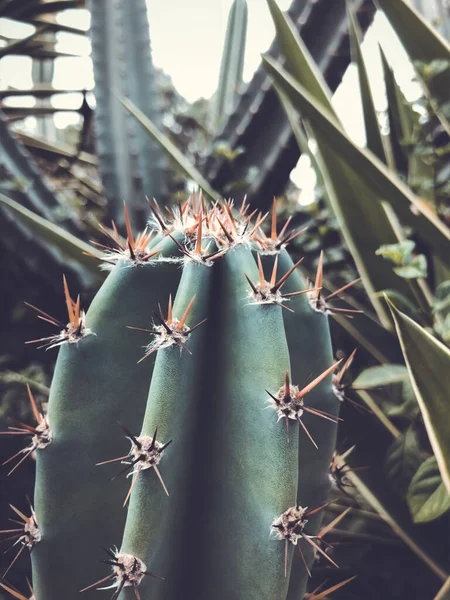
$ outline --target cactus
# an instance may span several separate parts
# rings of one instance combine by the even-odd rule
[[[34,451],[37,456],[36,490],[30,518],[19,513],[23,521],[13,536],[20,547],[13,564],[26,547],[32,552],[34,599],[47,600],[99,597],[96,589],[112,589],[112,599],[175,599],[187,593],[198,598],[283,600],[304,591],[314,556],[319,553],[335,564],[325,552],[319,527],[329,485],[328,471],[335,444],[339,402],[332,385],[333,360],[326,313],[330,310],[321,295],[321,269],[313,286],[305,286],[285,248],[298,233],[277,232],[275,204],[271,238],[261,233],[262,216],[252,225],[245,202],[238,213],[229,202],[207,209],[202,197],[190,199],[166,221],[155,204],[152,208],[159,231],[153,241],[150,232],[134,237],[126,210],[127,238],[123,241],[115,228],[108,235],[115,248],[104,247],[104,258],[112,270],[85,315],[79,301],[71,299],[66,280],[64,284],[69,323],[65,326],[37,308],[40,317],[60,329],[56,335],[32,341],[59,350],[47,415],[40,412],[29,390],[36,426],[12,427],[10,434],[32,436],[32,440],[11,462],[19,458],[12,471]]]

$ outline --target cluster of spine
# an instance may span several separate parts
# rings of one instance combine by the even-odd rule
[[[306,287],[285,247],[298,233],[277,232],[275,203],[270,237],[261,230],[265,217],[249,213],[245,202],[237,212],[230,201],[207,208],[201,196],[194,197],[166,214],[154,203],[151,228],[134,237],[125,208],[127,237],[122,239],[115,226],[105,231],[112,246],[105,246],[105,259],[113,269],[85,315],[63,282],[69,321],[66,326],[37,308],[39,318],[59,328],[56,335],[33,341],[47,348],[60,347],[46,415],[39,409],[29,389],[35,427],[20,423],[6,434],[31,436],[30,444],[9,460],[17,466],[35,452],[37,465],[34,505],[28,518],[15,508],[22,521],[10,533],[19,549],[10,567],[27,547],[32,554],[34,600],[97,598],[96,589],[112,589],[112,600],[170,600],[188,595],[199,599],[286,600],[303,598],[312,562],[320,554],[333,565],[324,536],[334,523],[319,531],[330,483],[346,475],[330,468],[335,447],[339,405],[344,396],[343,378],[354,355],[343,365],[333,361],[328,324],[329,300],[338,295],[322,296],[322,260],[314,283]],[[18,598],[25,597],[5,583],[1,585]]]

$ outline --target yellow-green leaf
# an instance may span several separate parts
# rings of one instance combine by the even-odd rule
[[[391,311],[404,356],[411,378],[416,397],[421,411],[432,448],[436,457],[444,484],[450,495],[450,421],[449,417],[450,407],[450,350],[409,317],[397,309],[388,299],[387,301]]]

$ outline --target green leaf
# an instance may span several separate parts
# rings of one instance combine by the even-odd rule
[[[437,460],[443,481],[450,494],[450,430],[449,407],[450,373],[450,350],[443,344],[406,315],[398,310],[388,299],[387,301],[391,311],[404,356],[411,378],[412,383],[430,441],[432,447]]]
[[[383,398],[383,409],[386,415],[391,419],[401,419],[405,421],[409,424],[420,415],[420,410],[409,377],[402,383],[398,392],[391,395],[389,399]],[[396,398],[395,402],[391,401]]]
[[[433,29],[421,15],[406,0],[376,0],[376,4],[382,9],[396,32],[412,61],[421,61],[429,65],[437,60],[450,61],[450,45],[437,31]],[[440,105],[448,100],[450,85],[450,69],[445,69],[436,74],[430,82],[430,90]]]
[[[386,477],[391,487],[399,496],[403,498],[407,491],[412,479],[420,465],[422,457],[418,441],[417,435],[413,428],[409,427],[406,432],[401,434],[388,449],[385,460],[385,469]]]
[[[180,170],[190,179],[196,183],[211,200],[218,201],[221,199],[220,195],[213,189],[200,173],[185,157],[182,153],[169,138],[156,127],[148,117],[127,98],[120,98],[121,103],[130,113],[145,129],[155,142],[159,144],[169,157],[176,163]]]
[[[433,309],[434,312],[445,312],[450,311],[450,281],[447,280],[440,283],[436,290],[435,295],[435,301]]]
[[[427,83],[434,77],[444,72],[450,68],[450,60],[435,59],[428,63],[421,61],[414,61],[414,65],[419,73],[423,78]]]
[[[405,184],[371,153],[362,148],[358,148],[347,136],[336,122],[332,119],[328,115],[301,84],[296,81],[278,64],[269,57],[262,57],[266,69],[273,79],[277,90],[288,97],[298,112],[310,121],[322,152],[324,148],[328,151],[325,157],[326,162],[331,151],[347,169],[342,169],[342,177],[346,176],[352,183],[359,180],[364,190],[372,190],[381,198],[389,203],[404,222],[416,230],[442,260],[447,262],[450,251],[450,230],[442,223],[425,202],[416,197]],[[360,222],[358,226],[368,234],[371,228],[364,228]]]
[[[397,267],[393,269],[397,275],[406,279],[427,278],[427,261],[425,255],[417,255],[411,260],[409,264],[401,267]]]
[[[363,371],[353,382],[352,387],[356,389],[369,389],[376,388],[402,382],[408,378],[408,371],[406,367],[402,365],[392,364],[387,364],[368,368]]]
[[[350,42],[352,54],[352,60],[357,64],[360,92],[362,105],[367,147],[381,160],[386,163],[386,157],[373,96],[371,91],[369,77],[362,51],[361,45],[363,37],[353,9],[347,0],[347,10],[349,21]]]
[[[407,264],[411,261],[413,251],[416,245],[414,241],[409,240],[405,240],[396,244],[384,245],[379,248],[376,252],[377,255],[380,255],[389,260],[395,264],[399,266]]]
[[[410,484],[407,495],[407,502],[414,522],[419,523],[425,523],[436,519],[446,512],[450,509],[450,495],[444,485],[441,477],[436,459],[433,455],[422,463],[415,474]]]
[[[99,271],[98,264],[92,257],[101,259],[101,253],[88,244],[69,233],[53,223],[29,210],[13,200],[0,193],[0,202],[9,209],[13,211],[16,217],[24,224],[32,230],[36,232],[52,246],[62,253],[65,257],[81,266],[98,280],[103,280],[106,276],[105,272]],[[86,256],[85,252],[91,255]]]

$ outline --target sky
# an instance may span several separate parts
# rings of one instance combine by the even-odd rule
[[[183,0],[147,0],[154,64],[170,75],[177,90],[190,102],[202,97],[209,97],[216,91],[228,16],[232,0],[197,0],[190,2]],[[367,35],[364,44],[365,55],[369,67],[377,110],[384,110],[385,100],[379,57],[376,42],[380,40],[399,82],[409,100],[419,96],[418,86],[411,82],[413,75],[404,52],[385,19],[380,15]],[[58,50],[81,53],[82,58],[64,58],[56,61],[53,82],[54,87],[60,89],[93,89],[94,83],[91,61],[89,57],[90,45],[88,40],[69,34],[58,34]],[[243,80],[248,81],[259,64],[261,53],[267,50],[274,36],[274,29],[266,3],[262,0],[248,0],[248,22],[247,41]],[[362,111],[358,95],[358,83],[355,67],[350,67],[334,97],[334,104],[349,135],[359,144],[364,144],[364,135],[362,129]],[[9,85],[24,89],[31,86],[31,60],[25,57],[6,57],[0,61],[0,89]],[[59,18],[63,22],[87,29],[90,21],[88,11],[68,11]],[[0,19],[0,34],[28,35],[30,31],[26,25],[20,31],[9,21]],[[80,106],[80,94],[53,97],[56,106]],[[78,121],[76,113],[60,113],[54,117],[58,128]],[[303,169],[301,173],[302,186],[312,187],[315,178],[304,169],[309,160],[302,156]],[[278,0],[279,5],[284,11],[290,5],[291,0]],[[17,103],[17,98],[10,103]]]

